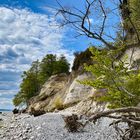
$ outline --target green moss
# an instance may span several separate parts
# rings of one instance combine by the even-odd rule
[[[63,107],[63,102],[61,98],[62,97],[56,97],[54,100],[52,105],[54,109],[61,110],[65,107]]]

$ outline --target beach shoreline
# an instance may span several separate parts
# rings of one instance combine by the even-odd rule
[[[70,133],[66,130],[64,121],[62,117],[62,114],[58,113],[49,113],[42,115],[38,117],[31,116],[27,114],[15,115],[11,114],[13,113],[8,113],[3,116],[4,127],[1,129],[0,136],[0,140],[94,140],[106,140],[104,139],[111,140],[116,140],[116,135],[111,127],[108,127],[108,125],[110,121],[108,120],[103,119],[100,123],[99,121],[96,125],[88,125],[86,128],[85,127],[83,132],[75,133]],[[0,119],[1,117],[3,115],[0,115]]]

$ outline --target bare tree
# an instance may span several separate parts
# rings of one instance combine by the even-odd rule
[[[108,12],[109,14],[109,10],[106,9],[104,5],[102,1],[103,0],[96,0],[88,1],[90,0],[85,0],[85,8],[83,11],[79,9],[74,7],[73,9],[66,8],[63,6],[57,1],[57,2],[60,7],[57,14],[61,14],[62,15],[64,20],[63,21],[61,24],[62,26],[70,24],[68,25],[70,25],[78,31],[78,36],[82,35],[86,35],[87,37],[95,39],[100,41],[105,44],[108,48],[113,48],[114,46],[105,39],[105,32],[107,17]],[[97,20],[97,11],[99,11],[99,15]],[[95,13],[92,12],[94,11]],[[95,16],[95,20],[94,18]]]
[[[117,2],[113,0],[109,2],[114,5],[112,9],[110,7],[112,6],[107,6],[107,4],[102,0],[85,0],[85,6],[82,10],[75,7],[71,8],[67,8],[61,5],[61,3],[57,0],[57,2],[60,8],[57,13],[57,14],[62,15],[63,19],[61,26],[70,25],[78,32],[78,36],[84,35],[88,37],[99,41],[103,43],[104,45],[110,49],[113,49],[115,46],[107,40],[111,40],[112,43],[115,39],[115,35],[114,37],[115,31],[119,30],[118,29],[118,24],[120,26],[122,25],[121,29],[123,30],[123,37],[125,42],[133,36],[136,36],[137,40],[137,42],[133,43],[133,45],[138,45],[140,41],[139,35],[134,23],[131,19],[131,12],[128,6],[128,0],[118,0]],[[119,18],[121,22],[116,23],[115,18]],[[111,20],[113,22],[109,25],[108,21]],[[111,28],[111,33],[108,32],[110,26]],[[132,44],[128,44],[126,45],[128,46],[132,46]],[[127,23],[128,23],[130,24],[128,29]],[[129,21],[126,23],[126,19]],[[121,24],[118,23],[123,23]]]

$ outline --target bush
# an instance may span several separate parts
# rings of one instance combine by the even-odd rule
[[[57,97],[54,101],[52,106],[54,106],[52,107],[58,110],[62,110],[64,108],[62,99],[60,98],[62,97]]]

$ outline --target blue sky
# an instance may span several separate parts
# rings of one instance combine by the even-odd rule
[[[54,16],[55,12],[53,8],[57,8],[58,6],[55,0],[0,0],[0,108],[8,109],[12,109],[13,107],[12,103],[12,99],[18,91],[21,80],[21,74],[23,71],[28,69],[32,61],[37,60],[35,59],[40,59],[48,53],[54,53],[58,55],[64,54],[72,65],[73,57],[73,53],[76,51],[81,51],[86,49],[90,43],[97,44],[96,40],[87,39],[89,38],[83,37],[75,38],[76,34],[74,31],[67,27],[61,29],[55,26],[59,24],[56,20]],[[59,0],[63,5],[67,5],[70,7],[75,6],[81,9],[84,3],[84,0]]]

